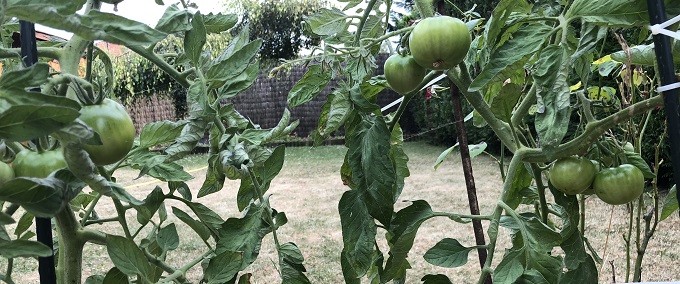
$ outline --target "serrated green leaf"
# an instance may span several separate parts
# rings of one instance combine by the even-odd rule
[[[80,106],[77,102],[64,97],[52,96],[19,90],[0,89],[0,139],[5,139],[15,141],[23,141],[32,139],[49,134],[72,123],[80,114],[79,112]]]
[[[56,215],[67,203],[64,199],[63,190],[65,184],[61,181],[53,177],[43,179],[19,177],[8,181],[0,186],[0,200],[10,202],[21,205],[23,208],[35,216],[48,218]]]
[[[215,154],[208,157],[208,167],[204,181],[197,195],[198,198],[214,193],[219,192],[223,188],[226,177],[223,171],[223,167],[219,159],[219,155]]]
[[[45,257],[52,256],[52,250],[44,244],[35,241],[23,240],[15,240],[9,241],[0,239],[0,255],[5,258],[30,257]]]
[[[206,74],[206,77],[212,88],[220,88],[226,81],[238,76],[246,70],[249,65],[256,57],[260,50],[262,43],[262,39],[257,39],[237,49],[229,56],[223,59],[218,58],[212,66],[211,66]]]
[[[147,224],[155,214],[159,208],[162,204],[165,198],[161,188],[157,186],[152,191],[145,199],[142,205],[135,206],[137,213],[137,221],[143,226]]]
[[[364,276],[372,264],[372,258],[375,248],[374,244],[377,231],[377,227],[366,206],[357,190],[351,190],[345,192],[342,196],[339,203],[338,208],[340,214],[343,240],[343,273],[345,280],[349,282],[357,278]]]
[[[518,31],[512,34],[512,38],[496,49],[492,53],[488,64],[484,66],[480,74],[474,79],[469,88],[470,91],[478,91],[482,89],[492,82],[504,81],[503,75],[510,67],[519,68],[523,68],[514,64],[521,61],[526,57],[531,55],[538,50],[542,42],[546,40],[546,35],[550,32],[552,28],[543,24],[533,24],[522,28]]]
[[[305,22],[308,24],[312,31],[314,33],[321,36],[328,36],[336,34],[342,32],[346,30],[348,26],[347,19],[347,15],[343,12],[335,8],[324,8],[316,13],[310,16],[305,18]]]
[[[45,63],[36,63],[30,67],[14,71],[10,71],[3,74],[0,78],[0,89],[11,90],[23,90],[29,87],[36,87],[46,83],[49,75],[49,65]]]
[[[164,13],[156,25],[155,29],[165,33],[172,34],[178,32],[184,32],[190,30],[191,28],[190,20],[192,15],[188,10],[184,9],[179,9],[177,4],[172,4],[167,7]]]
[[[678,211],[679,205],[677,195],[677,189],[675,184],[667,194],[664,200],[659,220],[662,221],[666,219],[670,216],[675,212]]]
[[[463,266],[467,263],[469,252],[474,248],[469,248],[462,245],[456,239],[446,238],[437,243],[436,245],[428,250],[423,257],[428,263],[442,267],[450,268]]]
[[[535,126],[542,146],[548,152],[561,143],[567,132],[570,121],[571,112],[570,103],[570,93],[568,79],[571,65],[568,60],[573,52],[563,47],[555,45],[550,45],[542,50],[540,57],[537,62],[533,76],[536,85],[538,85],[537,92],[537,102],[538,110],[536,114]]]
[[[639,26],[649,22],[649,18],[647,10],[647,5],[646,1],[640,0],[628,1],[630,0],[603,0],[599,1],[575,0],[566,12],[565,15],[568,19],[578,17],[588,22],[611,26],[623,26],[627,27],[634,26]]]
[[[423,200],[417,200],[407,207],[397,212],[392,221],[390,231],[392,235],[389,257],[385,266],[381,279],[388,281],[397,278],[405,264],[408,253],[412,247],[418,230],[422,223],[435,216],[429,204]]]
[[[18,4],[7,7],[6,16],[14,16],[20,19],[25,20],[57,29],[71,32],[82,37],[86,40],[102,40],[107,42],[125,45],[133,45],[146,46],[160,41],[165,38],[167,34],[149,27],[142,23],[114,14],[91,10],[88,14],[82,15],[75,13],[61,13],[50,5],[37,5],[34,9],[29,9],[24,5]]]
[[[243,265],[243,254],[239,252],[229,251],[224,251],[224,252],[210,259],[206,268],[205,268],[203,281],[204,283],[215,284],[227,283],[231,280],[235,278]]]
[[[294,108],[310,101],[318,95],[331,80],[330,72],[325,72],[321,66],[322,65],[311,65],[303,76],[293,87],[288,94],[287,101],[290,107]]]
[[[279,249],[279,255],[280,253],[279,261],[281,269],[282,284],[306,284],[310,282],[304,273],[306,270],[302,263],[304,260],[303,256],[298,247],[293,243],[284,243]]]
[[[422,284],[452,284],[451,280],[446,275],[440,274],[433,275],[429,274],[421,278]]]
[[[172,207],[172,211],[175,216],[183,222],[193,229],[193,231],[197,233],[202,240],[208,240],[210,237],[210,231],[208,227],[202,223],[194,219],[183,211],[175,207]]]
[[[169,251],[177,249],[179,245],[179,238],[175,224],[170,224],[164,227],[159,230],[156,236],[156,240],[160,248],[165,251]]]
[[[242,73],[237,76],[225,81],[224,85],[218,91],[219,99],[223,100],[231,98],[238,95],[241,92],[247,89],[258,79],[259,71],[260,71],[259,64],[250,64]]]
[[[349,99],[349,92],[343,88],[339,88],[332,93],[328,95],[326,102],[322,107],[321,113],[319,117],[319,122],[317,128],[318,133],[322,137],[326,138],[336,131],[342,126],[349,115],[352,108],[352,105]]]
[[[216,14],[210,13],[206,15],[203,15],[204,19],[204,23],[207,33],[221,33],[226,31],[230,29],[236,25],[238,21],[237,15],[233,14],[226,14],[218,13]]]
[[[139,140],[140,142],[139,148],[147,148],[164,144],[172,142],[180,135],[183,128],[186,123],[185,121],[181,121],[175,122],[165,120],[167,121],[152,122],[145,124],[141,131]]]
[[[642,172],[645,179],[651,179],[655,177],[655,175],[652,171],[648,163],[643,159],[639,153],[625,151],[624,153],[627,161],[628,163],[633,165],[638,168]]]
[[[560,279],[559,284],[594,284],[598,283],[599,276],[597,267],[595,261],[588,255],[585,261],[579,265],[577,269],[570,270],[565,273]]]
[[[495,96],[491,104],[491,110],[497,118],[509,123],[511,119],[513,111],[519,100],[522,94],[521,90],[521,86],[513,83],[503,85],[498,95]]]
[[[237,251],[242,252],[243,256],[242,268],[253,263],[259,254],[262,240],[265,235],[271,232],[271,227],[264,220],[264,214],[268,214],[265,208],[266,204],[257,205],[253,204],[247,208],[243,218],[229,218],[222,224],[218,232],[219,239],[217,243],[217,254],[227,251]]]
[[[184,42],[184,51],[188,58],[192,61],[195,66],[199,66],[200,62],[201,55],[203,52],[203,47],[205,44],[207,39],[206,36],[206,28],[204,24],[203,16],[200,12],[196,12],[192,18],[191,25],[191,29],[185,33]]]
[[[144,277],[150,275],[151,269],[150,265],[144,254],[138,246],[133,241],[121,236],[111,235],[107,235],[106,240],[106,246],[109,257],[116,267],[123,273],[129,276],[134,276],[138,275]]]
[[[371,216],[388,227],[393,215],[394,203],[397,195],[396,168],[390,156],[390,132],[383,118],[369,115],[354,114],[346,130],[346,143],[349,149],[347,153],[350,168],[352,172],[353,182],[358,188]]]

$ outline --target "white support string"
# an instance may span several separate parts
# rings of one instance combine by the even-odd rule
[[[680,40],[680,33],[668,30],[666,28],[680,21],[680,14],[664,22],[659,24],[651,25],[649,28],[652,34],[655,35],[660,34],[671,37],[677,40]],[[678,83],[674,83],[658,87],[656,91],[660,93],[675,89],[680,88],[680,82],[676,82]]]
[[[446,74],[442,74],[429,82],[418,91],[421,91],[427,88],[436,83],[442,79],[446,77]],[[394,106],[402,102],[404,98],[403,96],[389,104],[382,108],[381,107],[381,112],[384,112]]]

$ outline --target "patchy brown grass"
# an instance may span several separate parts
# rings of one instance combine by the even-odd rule
[[[281,242],[294,242],[302,249],[309,277],[313,283],[343,283],[339,259],[342,243],[337,205],[341,195],[347,189],[341,182],[339,172],[345,149],[341,146],[287,148],[286,163],[281,173],[273,182],[270,190],[272,207],[286,213],[290,222],[279,230]],[[411,172],[397,207],[404,208],[410,200],[426,199],[436,211],[469,213],[464,180],[458,154],[454,154],[435,172],[432,167],[438,155],[445,148],[431,146],[421,143],[406,143],[406,150],[410,157],[409,167]],[[587,199],[587,236],[595,249],[604,259],[599,281],[605,283],[612,281],[612,270],[609,261],[613,262],[617,281],[624,281],[626,257],[622,235],[627,229],[628,219],[626,206],[609,206],[593,197]],[[446,269],[433,266],[423,260],[422,255],[443,237],[455,238],[465,245],[474,245],[471,225],[458,224],[443,217],[426,222],[421,228],[409,258],[412,266],[406,283],[420,283],[419,279],[426,274],[446,274],[456,283],[475,283],[478,277],[479,269],[476,251],[469,254],[469,263],[464,268]],[[650,244],[644,263],[643,280],[648,281],[663,281],[680,280],[680,242],[677,234],[680,230],[680,218],[676,214],[660,224],[656,235]],[[502,189],[496,161],[482,155],[473,160],[473,164],[482,214],[490,213]],[[204,243],[185,225],[170,213],[169,220],[176,223],[180,236],[180,247],[169,254],[168,262],[177,267],[204,252]],[[269,234],[264,240],[259,259],[246,270],[254,275],[254,283],[280,283],[275,264],[277,260],[272,238]],[[240,216],[235,207],[238,182],[228,181],[221,192],[196,200],[207,205],[225,218]],[[83,275],[102,274],[111,265],[104,247],[89,244],[85,252]],[[142,198],[156,186],[165,186],[148,178],[132,180],[136,175],[134,171],[124,170],[117,174],[118,179],[137,197]],[[36,260],[19,260],[13,276],[20,283],[37,283]],[[188,184],[197,191],[206,173],[203,167],[205,156],[196,156],[185,162],[187,167],[197,177]],[[502,229],[495,259],[497,264],[508,245],[508,231]],[[115,215],[115,211],[111,203],[103,202],[97,212],[102,217]],[[120,227],[112,224],[92,226],[110,233],[122,234]],[[188,275],[191,281],[198,282],[201,274],[199,268],[194,268]],[[168,211],[174,206],[187,210],[177,202],[167,202]],[[135,225],[135,216],[130,213],[127,218]],[[387,244],[379,242],[384,251]]]

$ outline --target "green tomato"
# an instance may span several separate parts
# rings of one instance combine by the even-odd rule
[[[4,184],[6,182],[14,178],[14,171],[11,166],[5,163],[0,161],[0,186]]]
[[[418,64],[427,69],[436,70],[446,70],[455,66],[464,59],[470,47],[471,41],[471,37],[470,32],[466,24],[459,19],[447,16],[436,16],[421,20],[414,28],[411,33],[409,40],[409,46],[411,53]]]
[[[570,195],[579,194],[588,189],[593,181],[597,172],[594,164],[588,159],[581,157],[569,157],[556,160],[550,168],[549,177],[551,183],[555,188],[564,193]]]
[[[588,195],[596,194],[591,184],[585,191],[581,192],[581,194]],[[600,171],[602,168],[602,166],[600,162],[596,160],[589,160],[592,162],[596,169],[596,173]]]
[[[97,165],[108,165],[119,161],[126,156],[132,147],[136,133],[132,120],[122,105],[110,99],[104,99],[102,103],[98,105],[93,105],[83,106],[80,111],[80,119],[98,133],[103,145],[84,145],[84,150],[88,152],[93,162]]]
[[[68,166],[64,158],[61,148],[56,150],[45,151],[41,153],[28,150],[23,150],[17,154],[13,162],[14,173],[18,177],[25,177],[44,178],[48,176],[53,172]]]
[[[614,168],[610,168],[604,169],[597,174],[593,183],[593,187],[597,196],[606,203],[614,205],[619,205],[627,203],[637,199],[643,192],[644,188],[644,177],[642,171],[630,164],[624,164]]]
[[[635,151],[635,149],[632,143],[628,142],[626,142],[623,147],[623,150],[626,152],[630,152],[634,153]]]
[[[393,54],[384,62],[384,72],[386,80],[392,89],[398,93],[404,95],[416,89],[420,84],[426,74],[426,70],[415,61],[412,56],[404,56],[397,54]]]

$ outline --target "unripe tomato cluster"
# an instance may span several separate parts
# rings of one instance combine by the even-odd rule
[[[420,84],[426,74],[426,70],[447,70],[462,62],[467,53],[471,43],[471,36],[466,24],[459,19],[447,16],[436,16],[421,20],[413,29],[409,38],[409,45],[410,55],[394,54],[387,59],[384,65],[385,76],[388,83],[393,90],[403,95],[415,90]]]
[[[628,203],[637,199],[644,192],[644,176],[641,170],[634,165],[624,164],[611,168],[599,169],[599,162],[597,165],[592,161],[582,157],[569,157],[556,160],[552,165],[549,172],[549,179],[552,185],[558,190],[566,194],[572,195],[579,194],[596,194],[603,202],[614,205],[619,205]]]
[[[83,145],[84,150],[88,153],[94,164],[103,166],[115,163],[124,158],[132,148],[135,136],[135,130],[132,120],[121,104],[109,99],[104,99],[100,104],[83,106],[80,112],[80,119],[99,134],[102,145]],[[15,177],[46,178],[53,172],[67,167],[63,152],[60,148],[50,150],[34,151],[26,149],[18,152],[10,165],[0,161],[0,186]]]

